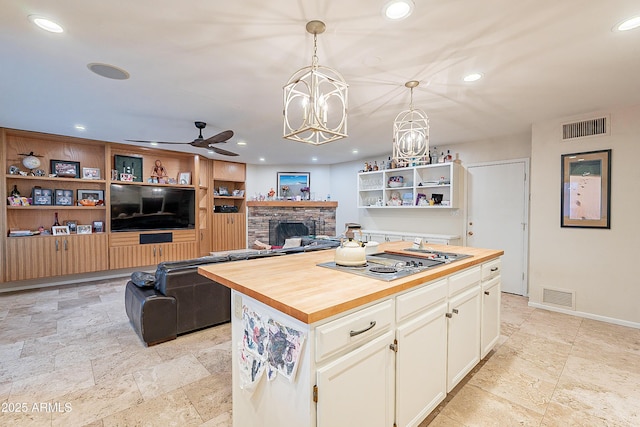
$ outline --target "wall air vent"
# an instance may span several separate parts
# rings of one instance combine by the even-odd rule
[[[605,116],[576,122],[562,124],[562,141],[573,140],[579,138],[594,136],[605,135],[609,135],[609,118]]]
[[[543,303],[561,307],[568,308],[575,310],[575,292],[565,290],[549,288],[543,288],[543,296],[542,301]]]

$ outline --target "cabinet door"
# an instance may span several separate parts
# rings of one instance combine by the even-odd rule
[[[448,309],[448,327],[447,358],[448,362],[447,375],[447,392],[451,391],[471,370],[480,360],[480,284],[473,287],[450,299]]]
[[[60,275],[62,270],[61,257],[61,244],[60,239],[55,236],[37,236],[35,237],[11,237],[7,238],[5,268],[5,281],[13,281],[31,279]]]
[[[396,357],[396,426],[416,426],[446,397],[447,339],[447,320],[445,316],[447,306],[444,302],[439,305],[398,327],[396,334],[398,342],[398,351]]]
[[[194,258],[196,256],[194,243],[189,242],[184,242],[180,243],[170,243],[154,245],[152,249],[152,255],[155,255],[154,262],[155,263],[171,261],[175,261]],[[153,252],[155,248],[155,253]]]
[[[482,315],[481,338],[481,358],[483,358],[488,354],[498,341],[500,336],[500,308],[501,300],[500,275],[488,281],[482,283]]]
[[[146,266],[154,264],[155,257],[153,256],[154,252],[150,246],[156,247],[153,245],[129,245],[127,246],[123,246],[111,247],[109,250],[109,260],[110,268],[113,269],[128,268],[142,266]]]
[[[61,274],[73,274],[108,270],[107,233],[95,233],[97,234],[85,235],[55,236],[59,241],[58,246],[62,256]]]
[[[213,215],[212,240],[213,251],[220,251],[240,249],[246,249],[245,214],[239,213],[217,213]]]
[[[393,340],[393,330],[379,337],[317,370],[318,401],[317,406],[317,427],[351,427],[355,426],[380,427],[392,427],[394,420],[393,410],[394,404],[394,353],[389,347]]]

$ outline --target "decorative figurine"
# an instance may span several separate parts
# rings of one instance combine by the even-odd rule
[[[166,170],[162,164],[160,160],[156,160],[155,163],[151,177],[152,177],[154,182],[155,182],[156,178],[158,183],[165,183],[167,182],[167,178],[168,176]]]

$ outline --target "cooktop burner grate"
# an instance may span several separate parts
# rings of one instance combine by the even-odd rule
[[[376,266],[369,268],[369,271],[376,273],[397,273],[398,269],[394,267],[379,266]]]

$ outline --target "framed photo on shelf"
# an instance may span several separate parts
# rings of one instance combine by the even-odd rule
[[[180,172],[178,176],[178,184],[185,185],[190,185],[191,183],[191,173],[189,172]]]
[[[561,173],[562,177],[561,198],[561,227],[596,228],[610,228],[611,156],[612,149],[605,150],[566,154],[562,155]]]
[[[55,189],[54,194],[54,204],[64,206],[73,206],[73,190],[65,189]]]
[[[77,234],[92,234],[92,226],[90,225],[77,225]]]
[[[52,234],[55,235],[69,235],[70,233],[69,227],[67,226],[53,226],[52,229]]]
[[[95,168],[83,167],[82,170],[82,178],[84,179],[97,180],[101,179],[101,173],[99,168]]]
[[[277,192],[278,198],[296,198],[296,196],[304,196],[302,189],[306,189],[306,193],[308,193],[310,188],[310,173],[306,172],[277,172]]]
[[[65,222],[64,220],[64,225],[68,227],[70,233],[75,233],[77,230],[77,221],[75,220],[66,220]]]
[[[94,201],[104,200],[104,191],[102,190],[94,190],[78,189],[77,192],[77,200],[84,200],[82,199],[91,200],[96,200]]]
[[[53,205],[52,193],[52,189],[46,189],[35,187],[32,190],[32,201],[33,205]]]
[[[114,169],[118,171],[121,181],[142,182],[143,180],[143,161],[142,157],[114,155]],[[127,179],[122,179],[123,174]]]
[[[104,222],[102,221],[93,221],[92,225],[93,227],[93,231],[96,233],[100,233],[104,232]]]
[[[50,162],[51,174],[55,174],[59,177],[76,178],[80,178],[80,162],[69,161],[61,160],[55,160],[51,159]]]

